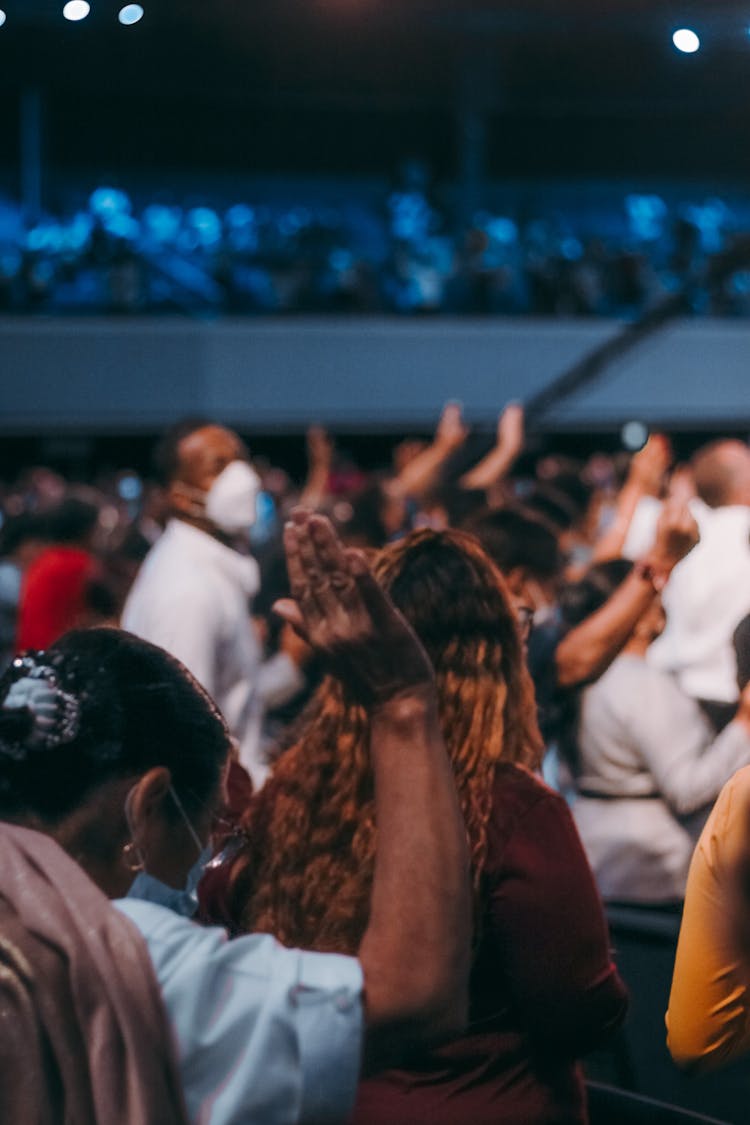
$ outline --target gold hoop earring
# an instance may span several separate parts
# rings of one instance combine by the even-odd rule
[[[134,841],[131,841],[123,847],[122,855],[124,864],[128,870],[136,873],[144,870],[145,862],[142,853]]]

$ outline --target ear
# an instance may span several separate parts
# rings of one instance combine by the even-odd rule
[[[163,806],[169,795],[172,780],[171,773],[166,767],[153,767],[131,789],[126,808],[126,814],[134,842],[144,848],[156,824],[163,820]]]

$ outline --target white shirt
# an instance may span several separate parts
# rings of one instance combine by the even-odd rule
[[[696,702],[680,690],[672,677],[636,656],[622,653],[597,681],[582,691],[578,735],[579,766],[578,785],[584,795],[575,800],[572,811],[603,897],[611,899],[653,901],[683,897],[690,858],[710,805],[733,772],[750,763],[750,736],[742,723],[730,722],[718,736]]]
[[[180,659],[217,703],[239,743],[240,759],[258,788],[269,773],[261,747],[262,720],[266,705],[287,700],[303,685],[301,673],[284,653],[263,664],[260,647],[250,616],[250,600],[258,590],[259,572],[255,559],[240,554],[208,534],[180,520],[174,518],[146,557],[126,602],[122,617],[122,627],[161,647]]]
[[[195,1125],[286,1125],[295,1121],[310,1125],[329,1125],[346,1120],[353,1107],[361,1062],[363,1038],[363,974],[357,958],[287,949],[269,935],[250,935],[229,941],[222,928],[204,928],[162,906],[130,898],[114,904],[134,922],[146,941],[173,1032],[189,1117]]]
[[[661,637],[650,646],[648,658],[653,665],[675,675],[682,690],[693,698],[731,703],[738,697],[736,660],[732,640],[735,628],[750,611],[750,506],[726,506],[712,509],[698,499],[690,502],[690,509],[699,527],[701,541],[675,568],[663,592],[663,602],[667,617],[666,627]],[[641,500],[635,512],[623,550],[625,557],[637,558],[649,550],[653,544],[661,503],[648,497]]]

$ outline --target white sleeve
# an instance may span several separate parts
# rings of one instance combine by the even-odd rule
[[[185,1094],[191,1121],[206,1125],[284,1125],[299,1122],[320,1125],[345,1121],[353,1107],[361,1061],[363,1034],[363,972],[356,958],[286,949],[268,935],[249,935],[229,942],[221,928],[203,928],[159,906],[130,899],[116,904],[136,923],[146,939],[171,1024],[174,1028]]]
[[[622,549],[622,556],[628,559],[635,560],[647,553],[653,545],[656,534],[656,529],[662,505],[658,499],[646,495],[638,503],[632,517]]]
[[[266,708],[271,709],[282,706],[296,695],[305,685],[305,676],[291,658],[285,653],[279,652],[263,663],[259,671],[258,680],[258,690]]]
[[[732,722],[716,737],[697,702],[683,693],[669,675],[652,671],[645,666],[635,697],[627,705],[627,714],[620,714],[643,761],[652,775],[661,794],[677,815],[688,815],[713,802],[723,786],[736,770],[750,763],[750,736],[741,723]]]

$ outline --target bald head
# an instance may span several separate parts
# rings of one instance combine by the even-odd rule
[[[177,444],[176,451],[174,479],[206,491],[219,474],[234,460],[246,460],[248,456],[246,448],[237,434],[219,425],[209,424],[193,431],[182,438]]]
[[[709,506],[715,508],[730,505],[750,505],[750,450],[746,444],[737,440],[719,440],[701,448],[692,458],[692,467],[696,491],[699,497]]]

